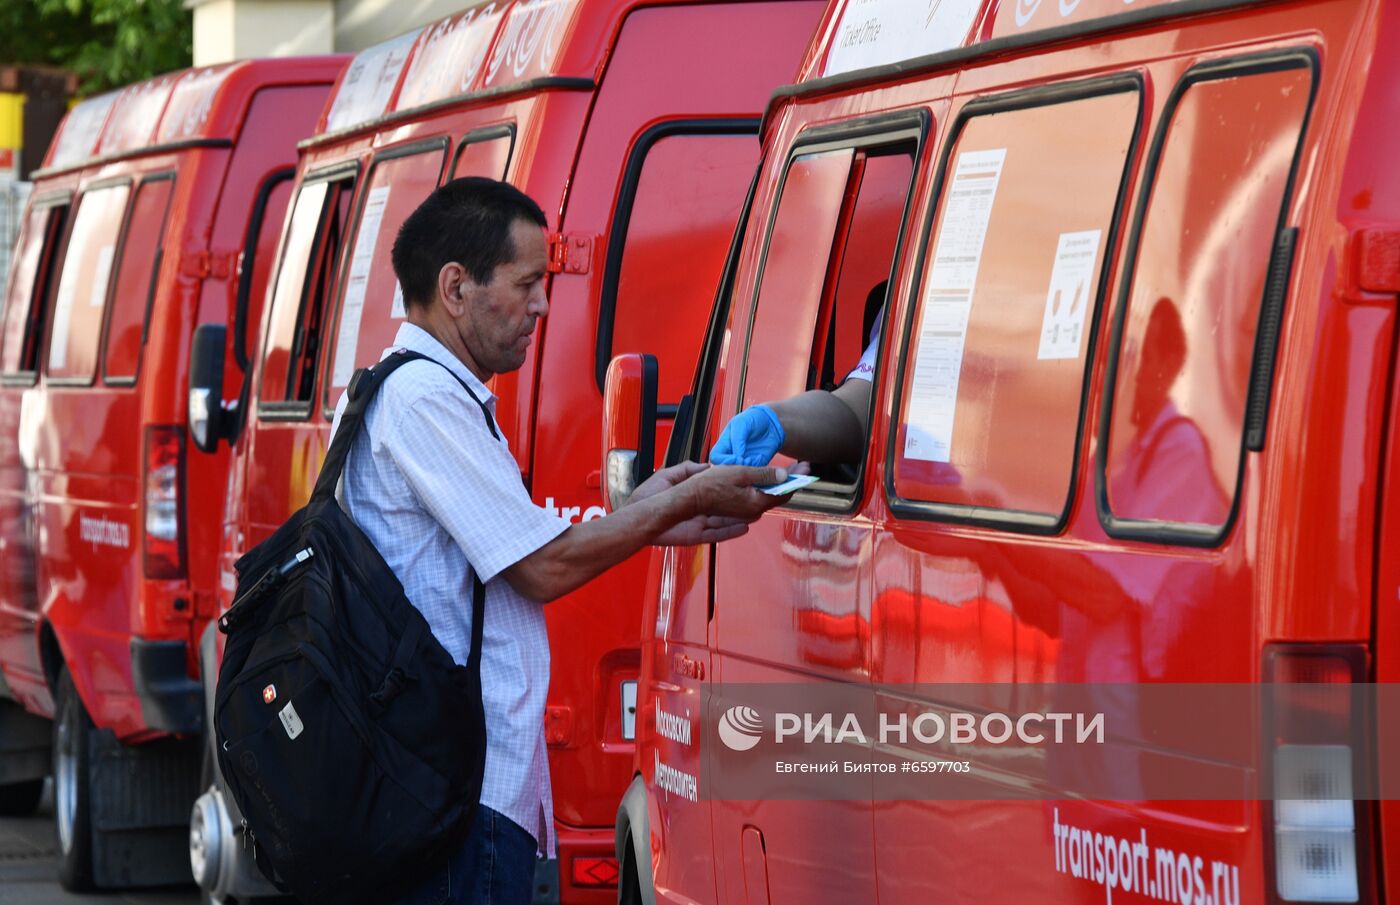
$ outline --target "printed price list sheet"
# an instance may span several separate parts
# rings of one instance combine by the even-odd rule
[[[1006,148],[964,152],[958,155],[940,216],[933,262],[926,280],[906,425],[904,458],[943,463],[950,462],[953,426],[968,323],[988,226],[1006,155]]]

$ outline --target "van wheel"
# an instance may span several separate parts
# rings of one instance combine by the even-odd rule
[[[55,820],[60,857],[59,881],[66,890],[77,892],[93,890],[93,882],[90,774],[90,742],[94,727],[83,706],[66,667],[60,674],[55,699],[53,763]]]
[[[642,905],[642,901],[635,854],[630,832],[625,841],[624,857],[621,874],[619,880],[619,890],[618,899],[619,905]]]
[[[44,779],[32,780],[0,786],[0,816],[11,817],[19,817],[31,815],[37,808],[43,793]]]

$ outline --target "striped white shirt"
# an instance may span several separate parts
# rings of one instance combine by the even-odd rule
[[[480,409],[452,375],[460,377],[495,416],[496,398],[450,351],[420,327],[404,323],[385,357],[399,347],[421,353],[450,368],[421,360],[404,365],[384,383],[368,409],[364,431],[352,449],[338,493],[341,504],[378,549],[439,640],[459,664],[467,662],[471,638],[473,568],[486,584],[481,680],[488,744],[480,802],[510,818],[533,835],[542,852],[554,856],[552,801],[543,726],[550,660],[543,605],[519,595],[499,574],[564,531],[569,523],[536,506],[523,486],[518,465],[504,437],[493,438]],[[337,405],[333,435],[347,402],[343,394]]]

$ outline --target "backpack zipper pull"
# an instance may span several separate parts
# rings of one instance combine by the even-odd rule
[[[278,569],[279,575],[285,576],[294,568],[310,559],[314,554],[313,548],[308,547],[298,552]]]
[[[299,551],[290,559],[278,567],[267,570],[259,580],[250,589],[233,601],[229,608],[218,621],[220,630],[226,634],[236,625],[248,603],[261,597],[269,592],[295,568],[304,563],[314,556],[314,548],[308,547]]]

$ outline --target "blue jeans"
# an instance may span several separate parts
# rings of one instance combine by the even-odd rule
[[[470,834],[460,849],[447,862],[433,868],[419,887],[400,901],[398,905],[531,905],[537,846],[533,837],[510,819],[483,805],[479,804]]]

